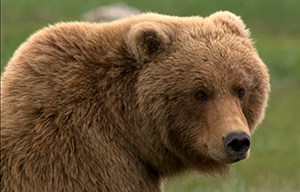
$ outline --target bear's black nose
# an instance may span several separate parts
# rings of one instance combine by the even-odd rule
[[[225,148],[228,153],[232,155],[240,155],[246,153],[250,147],[250,139],[249,135],[243,132],[233,132],[226,136],[223,141],[224,143]]]

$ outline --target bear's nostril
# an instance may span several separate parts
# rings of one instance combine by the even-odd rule
[[[250,147],[250,138],[247,133],[242,132],[240,133],[232,133],[227,136],[224,140],[225,149],[230,153],[236,153],[241,154],[247,152]]]

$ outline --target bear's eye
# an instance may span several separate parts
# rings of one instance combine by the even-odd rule
[[[203,91],[197,91],[195,94],[195,98],[200,101],[206,101],[208,98],[207,94]]]
[[[245,95],[245,89],[244,88],[240,88],[237,90],[237,94],[240,99],[244,97]]]

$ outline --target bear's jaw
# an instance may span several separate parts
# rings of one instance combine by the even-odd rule
[[[247,159],[249,156],[249,152],[241,154],[237,154],[233,156],[232,156],[227,160],[229,164],[233,164],[245,159]]]
[[[228,173],[229,169],[229,163],[227,163],[223,161],[217,161],[213,159],[205,159],[204,161],[202,160],[198,162],[193,169],[194,169],[202,173],[213,175],[224,175]]]
[[[250,155],[250,150],[247,151],[242,153],[233,153],[231,154],[227,153],[225,157],[223,157],[217,156],[217,157],[212,155],[211,158],[215,160],[215,161],[222,162],[228,164],[233,164],[238,162],[242,160],[248,159]]]
[[[209,154],[209,158],[213,159],[215,161],[222,163],[231,164],[236,163],[242,160],[247,159],[250,155],[250,149],[244,152],[238,153],[229,153],[224,151],[223,155],[219,154]]]

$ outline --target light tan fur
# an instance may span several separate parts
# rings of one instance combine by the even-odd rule
[[[108,192],[112,191],[149,192],[161,191],[162,179],[190,169],[195,169],[205,173],[224,173],[231,161],[224,148],[222,139],[232,131],[243,131],[249,135],[263,118],[269,91],[269,79],[267,70],[252,44],[248,31],[240,18],[229,12],[218,12],[206,18],[198,17],[173,17],[150,13],[104,24],[88,23],[62,23],[42,29],[30,37],[14,54],[1,78],[1,192],[20,191],[26,192],[41,191],[97,191]],[[195,100],[195,94],[199,91],[204,91],[209,98],[205,101]],[[236,90],[241,87],[245,89],[245,97],[237,98]]]

